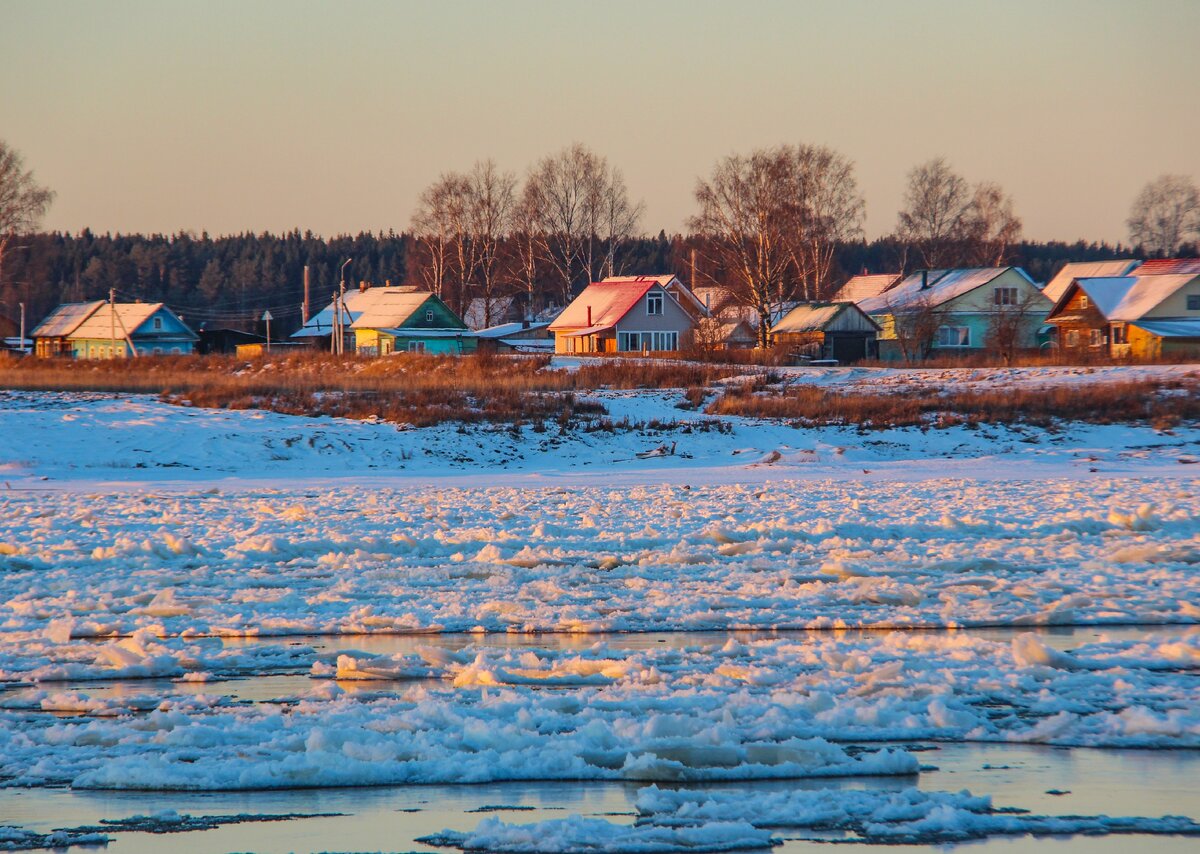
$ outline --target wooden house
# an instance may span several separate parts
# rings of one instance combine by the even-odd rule
[[[521,321],[502,324],[476,331],[478,342],[477,347],[479,351],[488,351],[496,353],[554,353],[554,334],[549,330],[550,321]]]
[[[385,355],[399,351],[456,354],[474,352],[477,338],[449,307],[433,293],[414,286],[369,286],[365,284],[342,296],[308,319],[300,329],[290,335],[287,340],[329,350],[340,313],[345,351],[355,351],[365,355]]]
[[[1059,346],[1070,352],[1117,358],[1147,359],[1170,355],[1200,355],[1200,265],[1196,273],[1156,274],[1152,265],[1150,274],[1143,275],[1144,264],[1132,276],[1077,278],[1070,283],[1048,315],[1047,322],[1056,327]]]
[[[787,348],[794,357],[806,359],[835,360],[840,363],[851,363],[876,356],[875,343],[880,327],[852,301],[840,302],[816,302],[799,304],[772,327],[771,336],[776,346]]]
[[[921,319],[935,324],[930,347],[934,354],[985,352],[992,342],[993,330],[1000,323],[1011,324],[1018,349],[1037,347],[1046,314],[1053,304],[1027,274],[1018,267],[917,270],[899,283],[877,295],[860,301],[858,305],[879,325],[879,356],[885,360],[902,357],[901,338]]]
[[[1064,265],[1042,289],[1047,298],[1056,304],[1073,280],[1079,278],[1120,277],[1131,275],[1142,262],[1132,259],[1090,262],[1070,262]]]
[[[627,353],[674,353],[689,345],[697,320],[708,315],[703,305],[675,276],[639,276],[608,279],[590,284],[549,326],[555,337],[555,352],[560,354]]]
[[[162,303],[118,303],[111,305],[104,300],[84,303],[70,303],[59,306],[32,331],[36,354],[41,357],[63,356],[88,359],[119,358],[144,355],[177,355],[193,353],[198,337],[183,320]]]

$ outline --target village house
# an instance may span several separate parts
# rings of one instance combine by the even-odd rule
[[[852,302],[841,302],[812,302],[798,305],[773,326],[771,331],[773,343],[777,346],[787,348],[793,357],[814,360],[835,360],[840,363],[850,363],[874,357],[876,353],[876,338],[880,326]]]
[[[526,321],[510,322],[479,330],[475,333],[478,339],[477,349],[482,352],[505,353],[553,353],[555,347],[554,334],[549,330],[550,321]]]
[[[421,352],[453,355],[475,352],[477,337],[441,299],[431,292],[412,286],[370,286],[364,283],[358,289],[348,292],[311,317],[289,339],[296,342],[308,342],[317,347],[329,348],[340,313],[345,351],[355,351],[363,355],[387,355],[394,352]]]
[[[1147,359],[1175,355],[1200,355],[1200,264],[1195,265],[1196,272],[1156,274],[1155,270],[1189,269],[1187,264],[1159,265],[1148,261],[1129,276],[1077,278],[1070,283],[1048,315],[1047,322],[1057,328],[1059,346],[1070,352],[1117,358]],[[1150,274],[1142,274],[1149,265]]]
[[[924,354],[904,353],[906,348],[926,349],[939,354],[983,352],[993,345],[1000,329],[1009,330],[1017,349],[1037,347],[1046,314],[1053,304],[1028,275],[1018,267],[917,270],[897,284],[876,296],[862,300],[858,306],[879,325],[878,346],[880,359],[895,359]],[[917,336],[928,340],[913,341]]]
[[[162,303],[114,303],[99,300],[85,303],[68,303],[59,306],[31,332],[37,357],[63,356],[84,359],[120,358],[145,355],[188,354],[193,352],[198,337],[183,320]]]
[[[555,353],[565,354],[634,352],[651,353],[674,353],[690,345],[697,322],[709,313],[685,285],[673,276],[637,276],[633,277],[614,277],[590,284],[549,326],[555,337]]]

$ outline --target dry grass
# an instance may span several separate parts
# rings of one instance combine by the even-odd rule
[[[803,426],[851,425],[870,430],[902,426],[947,426],[962,424],[1026,422],[1050,427],[1057,421],[1078,421],[1103,424],[1112,423],[1146,422],[1162,429],[1200,420],[1200,385],[1194,381],[1150,380],[1073,385],[1017,387],[994,390],[908,390],[902,394],[883,392],[839,392],[804,384],[770,388],[761,380],[728,390],[705,409],[708,413],[789,420]]]
[[[219,356],[193,357],[142,357],[137,359],[92,362],[25,359],[0,362],[0,387],[25,390],[154,393],[171,402],[218,408],[242,409],[257,408],[292,414],[378,419],[423,426],[451,421],[513,423],[554,420],[565,426],[577,417],[604,415],[602,405],[579,400],[576,393],[603,389],[670,388],[706,385],[735,372],[731,369],[682,363],[656,363],[628,360],[605,360],[583,365],[576,371],[548,370],[549,357],[443,357],[401,354],[386,358],[337,357],[307,351],[251,360]]]

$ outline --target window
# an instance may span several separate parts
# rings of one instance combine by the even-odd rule
[[[1079,342],[1079,335],[1078,331],[1074,329],[1066,330],[1065,337],[1065,346],[1069,348],[1074,348],[1078,346]]]
[[[1104,342],[1102,330],[1097,328],[1093,328],[1089,330],[1089,346],[1095,348],[1102,346]]]
[[[664,305],[663,294],[660,292],[655,292],[647,295],[647,300],[646,305],[647,311],[647,315],[663,315],[664,311]]]
[[[425,352],[425,342],[413,340],[408,343],[408,351],[411,352],[421,353]]]
[[[160,347],[154,347],[153,350],[153,354],[158,355],[162,355],[164,350]]]
[[[1126,324],[1122,323],[1114,323],[1111,327],[1111,340],[1113,344],[1118,344],[1122,345],[1128,343],[1128,334]]]
[[[653,352],[674,351],[678,349],[678,332],[671,331],[667,332],[618,332],[618,352],[637,352],[648,351]]]
[[[157,331],[158,330],[162,330],[163,326],[163,322],[161,317],[157,316],[153,318],[153,329]]]
[[[969,327],[959,327],[943,326],[938,328],[935,344],[939,347],[970,347],[970,331]]]
[[[994,304],[997,306],[1014,306],[1018,304],[1018,289],[1014,287],[999,287],[994,289],[993,295],[994,297]]]
[[[426,322],[431,323],[434,321],[434,312],[432,309],[428,309],[425,314],[425,318]]]
[[[1089,308],[1089,297],[1085,294],[1081,294],[1079,300],[1079,305],[1080,309],[1085,309]]]
[[[1186,300],[1186,307],[1188,311],[1200,311],[1200,294],[1188,294]]]

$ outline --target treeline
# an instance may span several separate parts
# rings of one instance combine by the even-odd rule
[[[0,289],[0,312],[15,319],[18,303],[24,301],[31,326],[60,303],[106,298],[112,288],[121,300],[165,301],[193,323],[250,329],[268,308],[281,328],[298,327],[303,296],[303,267],[309,266],[313,311],[325,306],[338,283],[339,266],[348,258],[347,283],[421,283],[417,247],[413,236],[401,233],[345,235],[327,239],[308,233],[226,235],[97,235],[85,230],[79,234],[45,233],[23,237],[19,251],[9,252]],[[656,236],[626,239],[620,247],[619,269],[639,273],[673,272],[689,283],[704,286],[722,278],[722,272],[704,266],[715,256],[703,239],[660,233]],[[1066,262],[1132,257],[1128,249],[1081,242],[1022,242],[1011,247],[1010,263],[1021,266],[1036,280],[1046,281]],[[859,271],[882,272],[898,270],[907,248],[894,238],[842,243],[835,249],[832,288]],[[555,301],[560,285],[549,270],[539,283],[537,297],[542,303]]]

